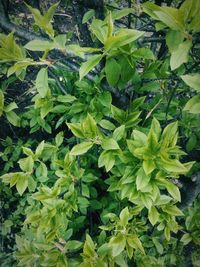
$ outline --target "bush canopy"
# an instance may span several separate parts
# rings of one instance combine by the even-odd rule
[[[29,267],[152,267],[179,267],[200,266],[200,199],[198,195],[200,191],[200,78],[200,0],[157,0],[153,1],[137,0],[120,1],[104,0],[82,0],[42,1],[0,0],[0,144],[1,240],[0,261],[2,267],[20,266]]]

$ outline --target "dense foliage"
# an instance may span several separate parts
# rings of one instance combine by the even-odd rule
[[[199,140],[200,136],[200,70],[199,66],[200,58],[199,34],[200,30],[200,0],[170,1],[128,1],[128,8],[125,1],[105,1],[100,9],[100,1],[88,1],[90,5],[81,6],[81,1],[62,1],[58,3],[47,2],[47,6],[38,5],[38,9],[26,3],[23,8],[35,22],[22,27],[15,17],[8,18],[5,1],[1,0],[0,5],[1,15],[0,24],[2,30],[0,37],[0,74],[1,78],[0,103],[1,137],[0,141],[1,238],[1,266],[59,267],[70,266],[92,267],[131,266],[145,267],[156,266],[200,266],[200,199],[198,195],[200,188]],[[56,24],[57,10],[76,13],[78,4],[84,13],[80,20],[80,14],[76,17],[81,36],[71,31],[60,33]],[[88,42],[86,46],[82,37],[83,31]],[[19,98],[20,87],[25,89]]]

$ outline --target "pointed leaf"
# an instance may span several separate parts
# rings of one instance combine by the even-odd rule
[[[153,226],[157,223],[159,218],[159,214],[157,210],[153,205],[149,211],[148,216],[148,217],[150,221]]]
[[[103,139],[102,143],[101,145],[104,150],[116,150],[120,149],[120,148],[117,142],[112,138],[106,138],[108,139]]]
[[[89,60],[88,60],[84,63],[81,65],[79,72],[80,80],[86,75],[99,63],[102,58],[102,55],[100,54],[92,56],[91,56]]]
[[[43,68],[38,72],[36,80],[36,88],[41,97],[44,98],[47,94],[49,89],[48,84],[48,73],[47,68]]]
[[[173,51],[170,60],[170,64],[171,70],[174,70],[181,66],[183,63],[187,63],[188,61],[188,54],[190,49],[192,45],[192,42],[189,40],[187,40],[179,45],[177,49]]]
[[[72,149],[70,153],[72,155],[81,155],[85,153],[93,146],[93,142],[82,142],[82,143],[75,145]]]
[[[168,183],[167,183],[166,187],[169,194],[175,199],[180,202],[181,202],[181,197],[179,189],[177,186],[170,182]]]
[[[198,73],[194,74],[186,75],[182,75],[181,77],[186,84],[192,88],[198,91],[199,93],[200,91],[200,74]]]

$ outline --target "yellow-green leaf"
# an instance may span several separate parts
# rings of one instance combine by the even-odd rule
[[[90,59],[83,63],[80,68],[79,72],[80,80],[86,75],[99,63],[103,56],[100,54],[92,56],[91,55]]]
[[[195,74],[185,75],[183,75],[181,76],[182,80],[189,86],[194,89],[200,92],[200,74],[198,73]]]
[[[44,98],[47,94],[49,89],[48,84],[48,73],[47,68],[43,68],[38,72],[36,80],[36,88],[41,97]]]
[[[85,153],[93,146],[93,142],[82,142],[82,143],[75,145],[72,149],[70,153],[72,155],[81,155]]]
[[[177,49],[172,52],[170,60],[170,64],[171,70],[174,70],[181,66],[183,63],[187,63],[188,61],[188,54],[190,49],[192,45],[192,42],[190,40],[186,40],[177,47]]]
[[[157,210],[153,205],[149,211],[148,216],[148,217],[150,221],[153,226],[157,223],[159,218],[159,214]]]

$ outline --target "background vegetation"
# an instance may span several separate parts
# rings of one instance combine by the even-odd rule
[[[44,267],[78,266],[87,267],[136,266],[140,267],[163,266],[200,266],[200,200],[198,196],[200,189],[200,142],[199,114],[200,110],[200,34],[200,0],[157,0],[153,1],[131,0],[125,1],[97,0],[28,1],[0,0],[0,122],[0,142],[1,242],[0,259],[2,267],[19,266]]]

